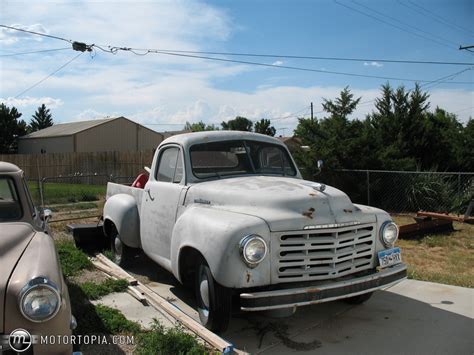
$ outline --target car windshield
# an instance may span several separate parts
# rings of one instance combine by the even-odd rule
[[[4,177],[0,176],[0,222],[17,220],[22,218],[22,211],[20,202],[18,196],[14,181],[8,177]]]
[[[296,176],[296,169],[289,156],[288,152],[280,145],[257,141],[245,140],[235,140],[233,141],[225,141],[206,143],[193,145],[190,149],[190,155],[193,174],[197,177],[203,179],[213,177],[219,177],[233,175],[260,174],[291,176]]]

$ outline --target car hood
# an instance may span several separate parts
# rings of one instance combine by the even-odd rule
[[[271,231],[278,231],[301,230],[315,225],[328,224],[338,224],[355,222],[366,223],[372,223],[376,221],[375,215],[364,213],[352,203],[346,194],[339,190],[329,186],[321,189],[321,184],[296,178],[263,176],[247,176],[209,181],[196,184],[190,187],[186,196],[186,204],[198,203],[209,206],[239,213],[248,214],[262,218],[268,225]]]
[[[20,222],[18,223],[1,223],[0,226],[0,278],[0,333],[3,333],[4,311],[3,307],[5,303],[6,290],[8,285],[9,280],[18,262],[26,248],[35,234],[35,230],[29,224]]]

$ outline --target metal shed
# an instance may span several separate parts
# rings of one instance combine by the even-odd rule
[[[20,137],[18,150],[19,154],[34,154],[68,152],[93,152],[116,151],[140,151],[154,149],[162,142],[164,138],[163,134],[154,131],[124,117],[100,119],[95,120],[57,124],[42,130]]]

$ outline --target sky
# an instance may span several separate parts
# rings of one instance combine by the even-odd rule
[[[474,45],[474,2],[470,0],[280,0],[204,1],[198,0],[166,1],[15,1],[1,0],[0,5],[0,24],[29,30],[102,47],[112,46],[168,50],[350,58],[360,58],[364,61],[315,60],[278,57],[255,57],[202,54],[197,55],[234,60],[257,62],[271,66],[262,66],[152,53],[121,51],[114,54],[102,51],[97,47],[91,52],[73,51],[69,42],[0,28],[0,102],[17,107],[27,122],[42,102],[51,110],[55,124],[108,117],[125,116],[158,131],[180,130],[187,121],[219,124],[238,115],[254,120],[269,118],[277,129],[277,135],[291,135],[298,122],[298,117],[310,117],[310,102],[314,104],[315,117],[323,118],[322,99],[334,99],[346,85],[362,102],[350,119],[362,119],[374,109],[373,101],[380,93],[380,86],[388,81],[394,87],[402,85],[411,90],[417,80],[430,94],[431,110],[439,106],[457,115],[464,124],[474,113],[474,53],[459,49],[460,45]],[[463,65],[443,65],[388,63],[382,59],[455,62]],[[311,69],[316,71],[289,70],[286,66]],[[428,83],[456,73],[460,73],[440,82]],[[28,54],[16,54],[51,49],[55,51]],[[351,74],[374,76],[379,78],[355,76]]]

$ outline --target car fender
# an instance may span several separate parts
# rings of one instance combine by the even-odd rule
[[[179,266],[180,256],[183,249],[189,247],[198,251],[206,260],[216,281],[223,286],[231,288],[242,288],[266,285],[270,284],[271,269],[269,251],[263,261],[253,268],[244,263],[240,253],[239,243],[241,239],[250,234],[259,234],[266,242],[270,248],[269,238],[270,234],[268,226],[262,218],[239,213],[226,211],[215,207],[192,205],[185,210],[178,218],[173,231],[171,243],[171,263],[172,271],[176,278],[181,281]]]
[[[137,203],[133,196],[126,194],[117,194],[108,198],[104,206],[104,210],[103,214],[104,218],[104,232],[107,236],[111,236],[111,222],[114,225],[119,235],[122,242],[129,247],[137,248],[141,247],[140,238],[140,221]]]

